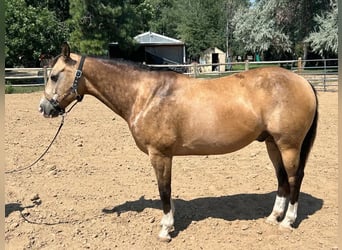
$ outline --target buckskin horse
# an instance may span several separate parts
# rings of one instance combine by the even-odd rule
[[[85,94],[93,95],[126,121],[138,148],[149,156],[156,175],[163,213],[159,238],[165,241],[171,240],[170,232],[174,223],[174,208],[171,196],[171,169],[173,156],[223,154],[239,150],[255,140],[264,141],[270,158],[274,166],[278,182],[278,188],[273,209],[266,221],[291,230],[296,219],[300,188],[304,175],[304,168],[316,135],[318,115],[318,102],[316,92],[312,85],[299,75],[278,67],[271,67],[256,69],[216,79],[195,79],[175,72],[159,71],[150,71],[126,62],[103,60],[70,53],[70,46],[64,42],[61,54],[55,58],[39,109],[45,117],[56,117],[63,114],[67,106],[76,100],[80,102]],[[285,214],[287,202],[288,206]]]

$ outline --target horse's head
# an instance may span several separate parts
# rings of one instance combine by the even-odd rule
[[[39,111],[46,117],[56,117],[65,113],[65,109],[69,104],[75,100],[81,101],[83,96],[83,91],[84,81],[85,80],[81,79],[84,57],[81,57],[75,54],[70,54],[70,46],[65,42],[62,46],[62,53],[54,60],[50,74],[44,90],[44,95],[40,102]]]

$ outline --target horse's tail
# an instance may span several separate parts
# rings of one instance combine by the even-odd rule
[[[316,108],[313,121],[309,130],[306,135],[302,144],[300,155],[300,165],[304,170],[304,167],[308,158],[308,156],[315,140],[316,136],[318,119],[318,102],[317,93],[315,89],[312,84],[310,84],[314,93],[316,101]]]

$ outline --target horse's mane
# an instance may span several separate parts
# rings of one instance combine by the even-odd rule
[[[132,61],[123,59],[99,59],[102,63],[115,66],[127,67],[127,68],[139,71],[151,71],[151,67],[145,64]]]
[[[167,65],[164,66],[166,67],[156,67],[139,62],[132,61],[124,59],[119,58],[121,59],[114,58],[116,59],[100,59],[103,63],[116,66],[127,67],[130,69],[140,71],[152,71],[169,72],[184,73],[184,69],[182,67],[182,69],[174,67],[171,67]]]
[[[145,63],[136,62],[129,60],[119,58],[111,59],[99,58],[93,57],[89,57],[95,59],[96,59],[102,62],[102,63],[115,66],[126,67],[129,69],[137,71],[162,71],[160,72],[166,71],[170,71],[178,73],[182,73],[182,71],[176,68],[170,68],[169,66],[161,67],[155,67],[144,64]],[[52,67],[56,64],[58,60],[62,55],[63,54],[60,54],[52,59],[50,65],[50,67]],[[76,62],[72,60],[68,62],[67,63],[75,64]]]

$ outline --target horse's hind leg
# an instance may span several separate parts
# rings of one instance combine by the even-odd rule
[[[288,148],[281,150],[281,153],[283,161],[284,167],[287,173],[290,190],[289,205],[285,217],[280,224],[280,227],[283,228],[292,229],[292,226],[295,221],[297,216],[298,200],[301,186],[304,175],[304,162],[300,163],[300,148]]]
[[[151,150],[149,153],[150,159],[156,174],[158,185],[159,192],[162,203],[163,211],[164,215],[161,221],[161,229],[158,236],[159,236],[160,240],[165,241],[170,241],[171,237],[169,233],[173,227],[174,221],[174,208],[173,203],[171,199],[171,177],[172,157],[165,156],[158,152]]]
[[[285,170],[281,154],[277,146],[272,137],[268,137],[266,141],[267,150],[270,158],[273,164],[275,169],[278,182],[278,187],[277,194],[273,208],[272,212],[267,218],[266,222],[273,224],[278,224],[278,221],[283,217],[285,209],[287,197],[288,197],[290,193],[290,189],[286,171]]]

